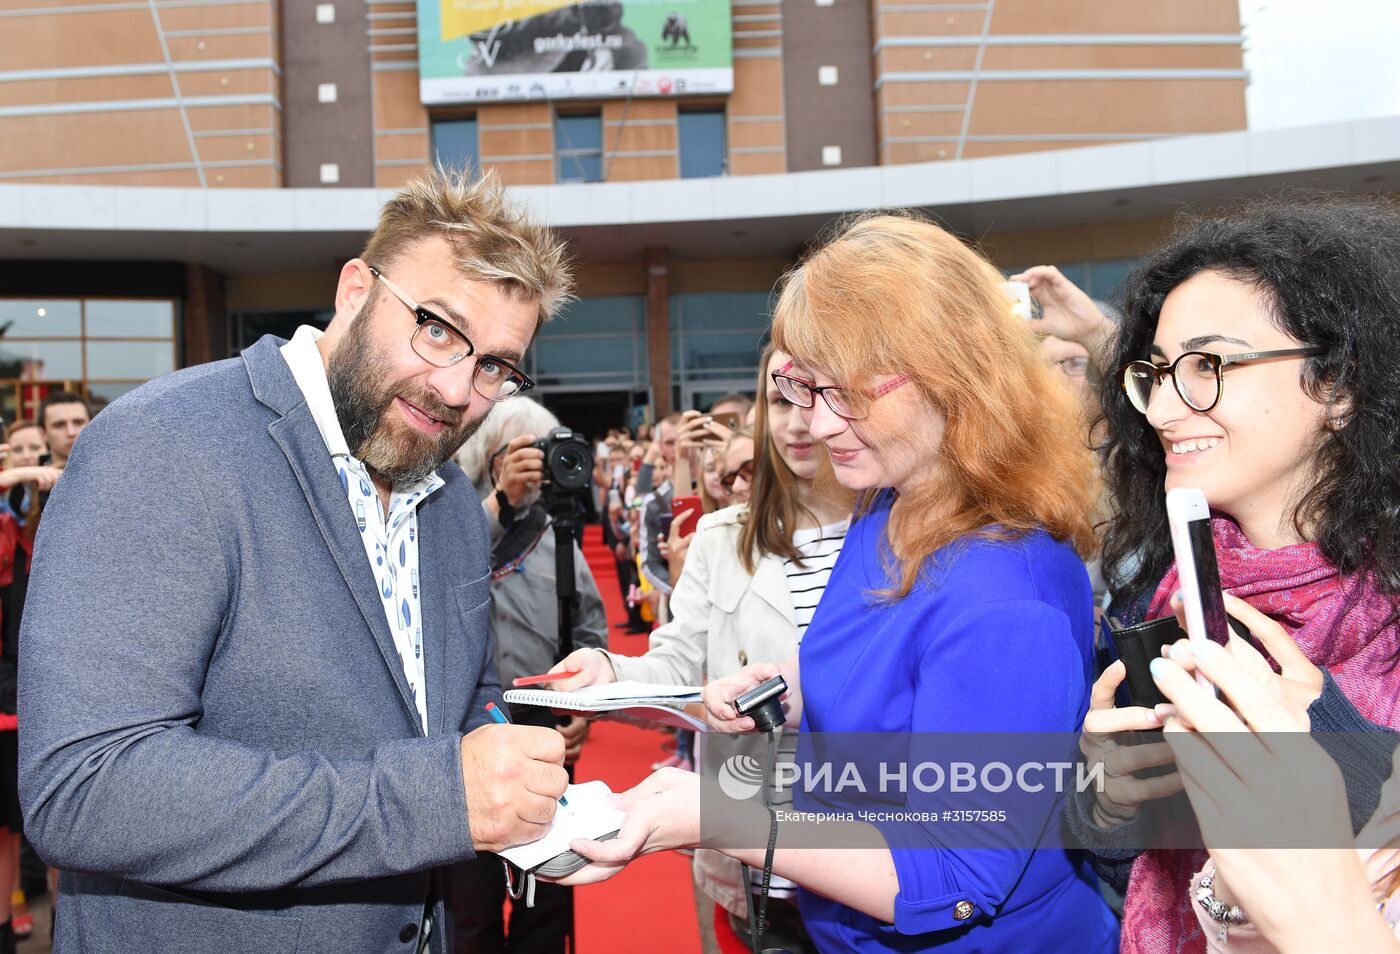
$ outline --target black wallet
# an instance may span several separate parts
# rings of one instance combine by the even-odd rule
[[[1149,668],[1151,661],[1161,655],[1162,648],[1187,637],[1174,615],[1118,629],[1108,628],[1120,659],[1125,663],[1127,692],[1132,705],[1150,708],[1168,701],[1155,684]]]

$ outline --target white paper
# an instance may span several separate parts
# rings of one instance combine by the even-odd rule
[[[595,839],[619,830],[625,818],[625,813],[611,806],[609,800],[612,792],[604,781],[592,781],[568,786],[565,797],[569,804],[558,808],[549,831],[536,841],[502,850],[499,854],[523,870],[529,870],[569,850],[569,843],[576,839]]]

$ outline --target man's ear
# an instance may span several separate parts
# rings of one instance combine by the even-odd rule
[[[369,299],[373,293],[374,277],[367,263],[357,257],[350,260],[343,266],[339,276],[335,298],[335,313],[334,320],[348,326]]]

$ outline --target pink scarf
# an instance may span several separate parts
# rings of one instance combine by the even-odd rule
[[[1368,578],[1342,577],[1314,543],[1300,543],[1269,551],[1255,548],[1232,520],[1216,514],[1212,522],[1222,585],[1226,590],[1282,624],[1312,663],[1328,669],[1344,694],[1369,721],[1400,729],[1400,665],[1387,672],[1400,644],[1400,627],[1385,624],[1393,605]],[[1188,895],[1190,879],[1206,860],[1205,851],[1151,850],[1139,855],[1133,866],[1125,904],[1121,952],[1125,954],[1201,954],[1207,947]],[[1169,601],[1180,585],[1175,564],[1156,590],[1147,614],[1149,619],[1170,615]]]

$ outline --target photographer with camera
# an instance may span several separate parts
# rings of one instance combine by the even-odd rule
[[[492,539],[490,620],[496,666],[503,686],[510,687],[515,678],[544,672],[575,647],[607,648],[607,622],[602,599],[588,565],[571,537],[585,510],[584,496],[590,492],[593,452],[587,441],[561,426],[553,414],[532,400],[522,397],[496,408],[456,457],[476,486],[489,518]],[[454,950],[460,952],[563,952],[572,929],[572,894],[569,888],[543,883],[537,885],[533,908],[512,902],[509,925],[502,922],[506,888],[499,857],[483,853],[452,868],[449,904],[454,914]],[[565,741],[565,764],[571,774],[588,733],[588,721],[576,716],[562,723],[545,709],[510,707],[512,723],[557,727]],[[560,606],[567,607],[566,630],[560,626]],[[570,544],[562,555],[558,552],[561,538]],[[571,563],[566,576],[558,568]]]

